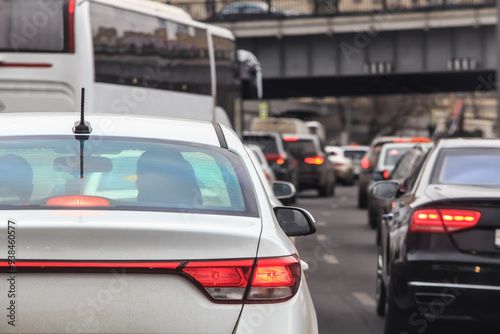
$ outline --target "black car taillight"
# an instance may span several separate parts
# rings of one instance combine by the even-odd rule
[[[287,157],[280,154],[266,154],[265,157],[268,162],[273,162],[279,165],[283,165],[285,162],[286,158]]]
[[[249,260],[221,261],[191,261],[181,270],[202,287],[211,299],[216,302],[234,302],[261,303],[278,302],[287,300],[293,297],[296,293],[300,284],[301,273],[300,262],[296,255],[284,257]]]
[[[481,213],[477,211],[467,210],[445,209],[425,209],[421,210],[418,210],[413,213],[410,225],[410,231],[421,232],[436,232],[438,233],[451,232],[472,227],[476,225],[480,218]]]

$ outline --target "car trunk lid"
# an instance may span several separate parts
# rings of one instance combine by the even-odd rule
[[[211,274],[216,272],[212,269],[223,263],[245,262],[250,268],[256,255],[261,227],[260,218],[176,213],[105,211],[26,211],[5,211],[0,215],[3,227],[0,231],[0,244],[5,245],[3,258],[7,258],[10,249],[12,271],[4,261],[0,289],[13,291],[13,295],[5,294],[0,298],[5,306],[13,305],[13,319],[18,332],[69,332],[174,333],[231,333],[236,324],[242,307],[241,301],[214,302],[207,291],[184,267],[206,266]],[[0,324],[2,332],[11,327],[6,320]],[[4,316],[12,316],[12,311],[4,308]]]

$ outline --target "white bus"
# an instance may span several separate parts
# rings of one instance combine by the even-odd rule
[[[241,115],[235,115],[236,98],[242,94],[237,76],[240,72],[234,37],[229,30],[195,21],[184,10],[164,4],[147,0],[0,0],[0,112],[53,111],[79,111],[80,89],[85,86],[87,93],[87,111],[120,113],[125,114],[146,114],[221,121],[240,122]],[[256,85],[245,85],[261,92],[261,76],[255,76],[259,81]],[[242,95],[253,96],[257,94],[247,92]],[[241,124],[233,124],[238,131]]]

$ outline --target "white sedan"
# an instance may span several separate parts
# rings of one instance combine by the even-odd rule
[[[5,114],[0,116],[0,247],[3,269],[0,285],[2,307],[0,329],[1,333],[237,333],[317,333],[317,319],[297,251],[288,237],[315,233],[315,221],[308,212],[300,208],[282,207],[272,208],[258,175],[241,141],[231,129],[211,122],[179,120],[141,116],[114,116],[93,114],[87,117],[90,127],[77,123],[78,115],[31,114]]]

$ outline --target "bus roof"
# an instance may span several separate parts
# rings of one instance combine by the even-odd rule
[[[234,36],[230,30],[217,26],[193,20],[191,16],[181,8],[157,1],[153,0],[79,0],[78,4],[88,1],[94,2],[138,12],[141,12],[145,14],[160,16],[166,18],[171,19],[180,23],[188,23],[195,27],[206,29],[210,34],[234,40]]]
[[[109,5],[130,10],[143,12],[149,14],[166,14],[170,17],[192,21],[192,17],[186,12],[180,8],[170,5],[156,1],[148,0],[90,0],[91,1]],[[78,3],[82,3],[89,0],[81,0]]]

